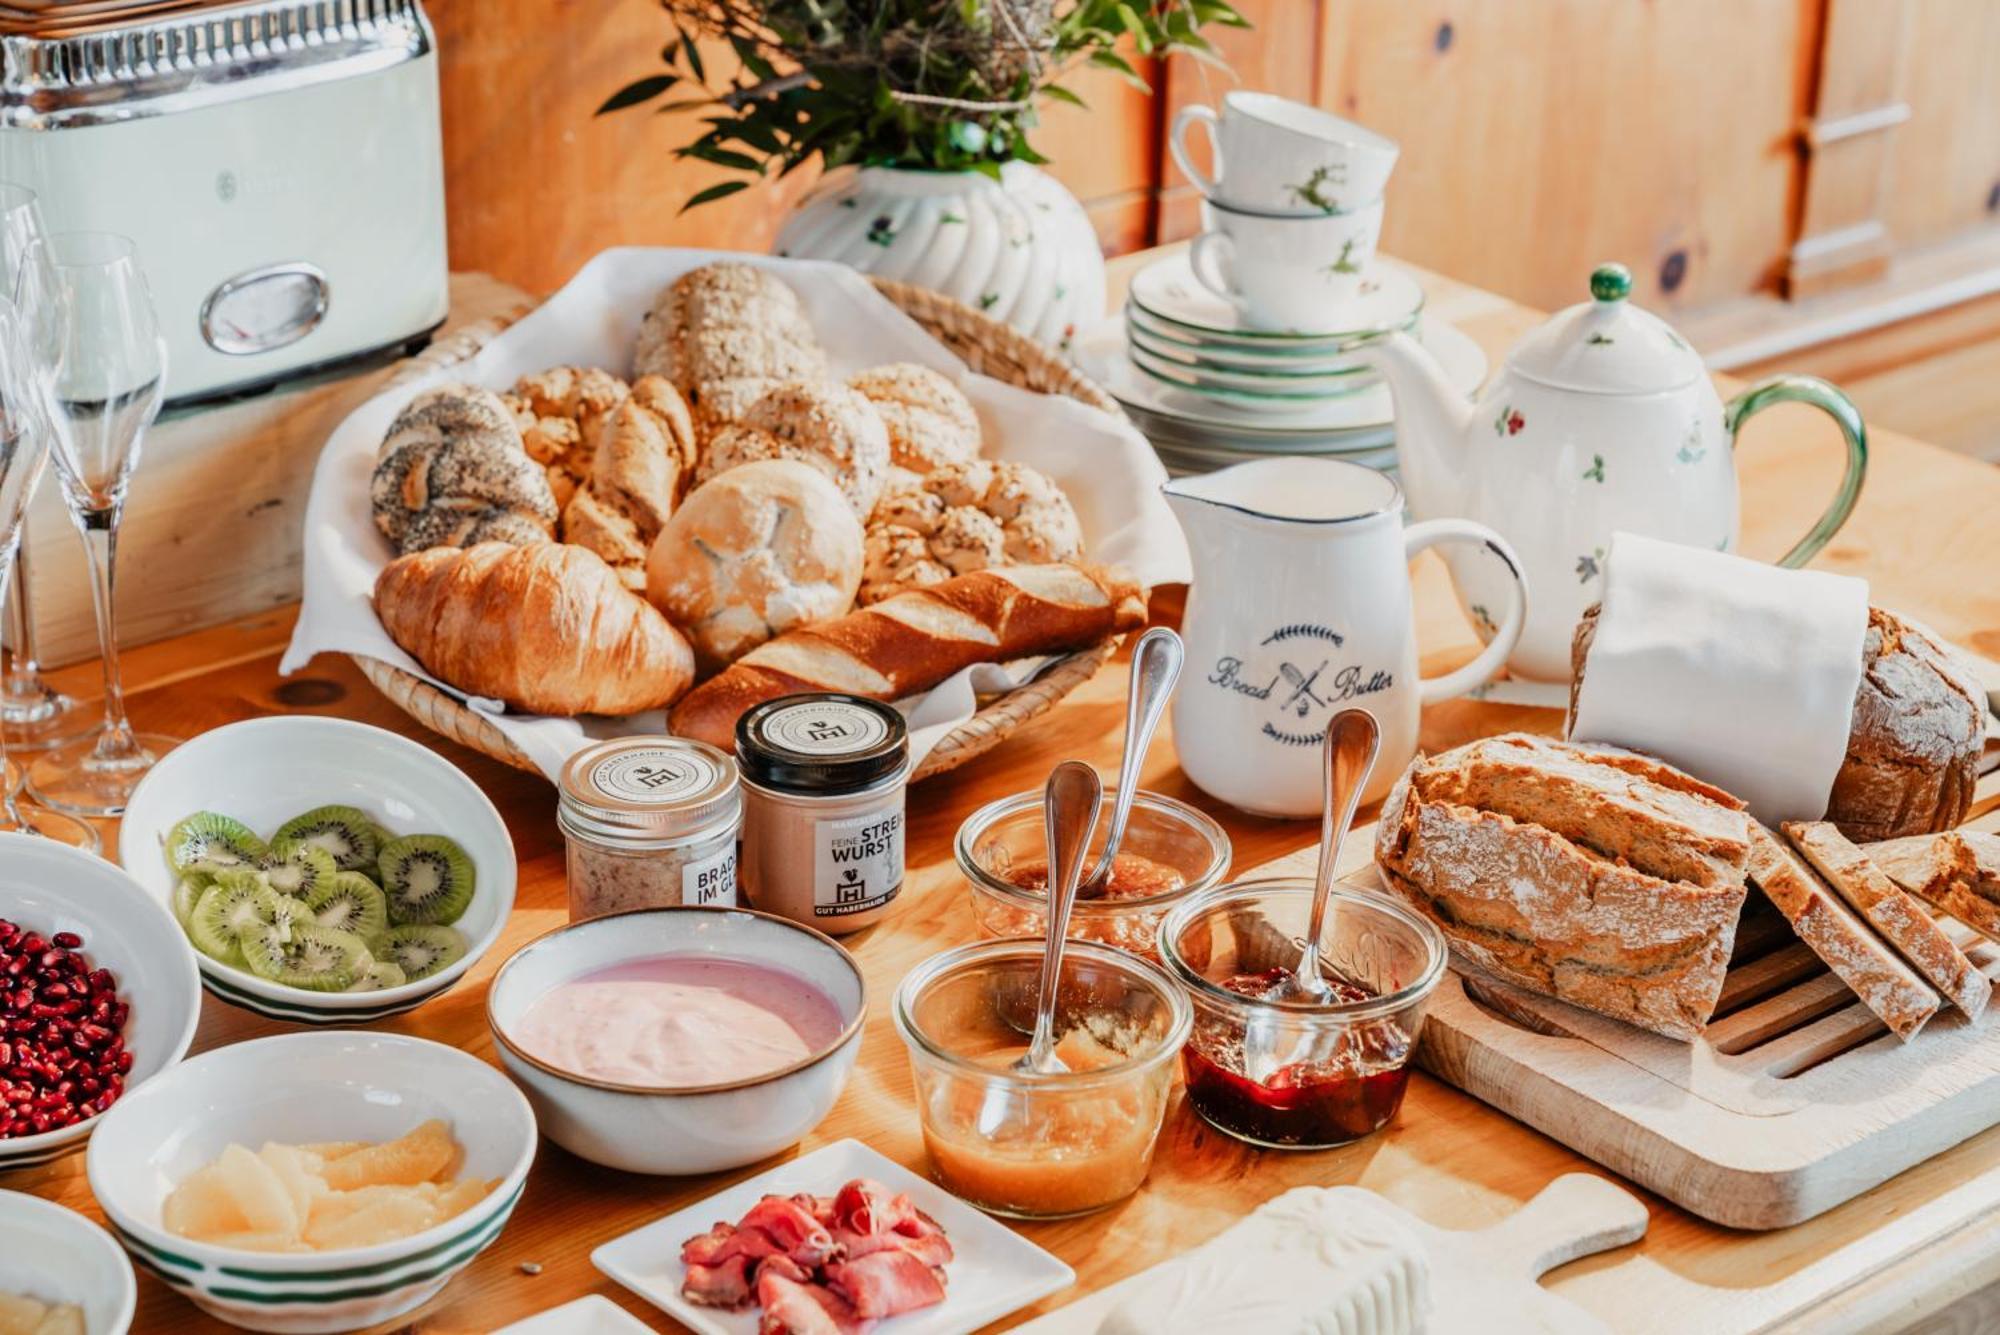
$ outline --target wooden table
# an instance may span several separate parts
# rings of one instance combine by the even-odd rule
[[[2000,1229],[1991,1219],[1906,1256],[1919,1223],[1969,1194],[2000,1202],[2000,1130],[1984,1134],[1817,1220],[1778,1233],[1735,1234],[1654,1200],[1651,1232],[1642,1244],[1560,1269],[1548,1282],[1622,1331],[1898,1330],[1945,1310],[1971,1330],[2000,1310],[1975,1292],[2000,1278]],[[1022,1230],[1075,1265],[1080,1287],[1033,1310],[1044,1311],[1206,1239],[1264,1199],[1296,1184],[1356,1183],[1379,1190],[1441,1225],[1474,1226],[1508,1212],[1559,1174],[1593,1165],[1452,1089],[1418,1075],[1394,1127],[1353,1147],[1298,1156],[1254,1151],[1214,1132],[1182,1105],[1171,1109],[1150,1181],[1134,1199],[1095,1216]],[[125,670],[132,711],[141,727],[187,736],[242,718],[278,712],[324,713],[371,722],[425,739],[466,769],[494,798],[514,831],[521,870],[518,907],[501,942],[452,994],[384,1026],[492,1057],[483,1008],[487,980],[512,950],[565,920],[562,850],[548,784],[422,734],[341,659],[324,658],[288,682],[274,672],[293,617],[287,609],[129,652]],[[905,1055],[887,1017],[887,1000],[902,973],[935,951],[973,939],[977,930],[949,849],[959,820],[987,799],[1040,785],[1054,761],[1075,755],[1115,769],[1125,673],[1114,667],[1076,693],[1055,712],[968,768],[924,784],[911,795],[908,881],[897,913],[850,942],[866,969],[874,1003],[854,1079],[833,1114],[800,1149],[852,1135],[920,1170],[923,1158]],[[1869,484],[1854,518],[1818,564],[1873,579],[1876,600],[1913,614],[1990,657],[2000,658],[2000,472],[1918,442],[1879,434]],[[647,1180],[594,1168],[545,1143],[516,1217],[503,1237],[423,1313],[395,1328],[478,1333],[587,1293],[605,1293],[661,1330],[671,1325],[596,1273],[586,1259],[594,1246],[754,1171],[694,1180]],[[1838,451],[1819,415],[1782,408],[1759,419],[1743,452],[1746,551],[1772,557],[1807,527],[1835,483]],[[1170,740],[1160,740],[1145,765],[1145,785],[1208,809],[1232,834],[1240,872],[1311,843],[1314,826],[1245,818],[1196,792],[1178,772]],[[1440,279],[1429,281],[1432,312],[1465,328],[1496,356],[1537,316],[1501,299]],[[1432,750],[1514,726],[1554,730],[1554,713],[1461,702],[1429,711],[1422,740]],[[1419,569],[1419,620],[1429,658],[1465,657],[1473,644],[1434,562]],[[0,1177],[0,1186],[47,1196],[96,1216],[79,1155],[52,1165]],[[142,1275],[139,1332],[220,1329],[158,1283]],[[285,1029],[208,999],[198,1050]],[[78,693],[96,688],[87,664],[59,674]],[[1156,610],[1170,619],[1180,600],[1169,592]],[[1121,285],[1137,260],[1115,266]]]

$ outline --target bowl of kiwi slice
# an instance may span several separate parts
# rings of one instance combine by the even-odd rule
[[[296,716],[249,720],[212,730],[165,754],[132,795],[120,832],[119,861],[173,913],[194,948],[205,989],[227,1002],[276,1019],[302,1023],[353,1024],[408,1011],[453,986],[497,939],[513,906],[517,870],[510,837],[496,809],[471,779],[426,746],[385,730],[340,719]]]

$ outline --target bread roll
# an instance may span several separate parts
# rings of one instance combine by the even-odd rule
[[[1835,778],[1824,817],[1854,841],[1869,842],[1948,829],[1962,821],[1969,810],[1984,738],[1984,694],[1974,674],[1930,632],[1878,608],[1871,608],[1864,645],[1864,668],[1854,707],[1845,756]],[[1574,723],[1579,688],[1595,636],[1599,606],[1593,605],[1584,612],[1573,638],[1569,720]]]
[[[923,365],[897,363],[870,368],[850,377],[847,384],[868,398],[884,422],[888,437],[891,466],[920,476],[951,464],[968,463],[980,455],[982,426],[971,402],[948,377]]]
[[[671,383],[659,376],[645,376],[635,383],[629,396],[604,420],[594,447],[590,477],[563,514],[563,540],[586,547],[604,558],[629,588],[644,590],[646,556],[688,484],[696,452],[694,432],[687,409]]]
[[[513,414],[495,393],[469,384],[445,384],[416,395],[393,420],[380,447],[371,481],[371,507],[377,528],[404,554],[434,546],[464,546],[484,541],[541,542],[551,539],[558,510],[542,468],[527,455]]]
[[[1386,798],[1378,825],[1376,858],[1387,885],[1439,926],[1457,958],[1498,978],[1684,1041],[1697,1037],[1717,1004],[1746,892],[1751,826],[1741,802],[1662,763],[1627,752],[1512,733],[1414,761]]]
[[[850,609],[861,576],[862,530],[836,486],[815,468],[792,460],[765,460],[735,468],[693,490],[665,526],[653,546],[647,564],[647,596],[689,637],[702,673],[717,671],[765,641],[799,626],[834,619]]]
[[[654,607],[625,588],[601,558],[583,548],[558,543],[523,547],[484,543],[469,549],[434,549],[399,558],[382,569],[374,588],[374,606],[387,633],[433,675],[468,695],[500,699],[515,711],[564,716],[584,714],[624,715],[668,705],[684,691],[693,677],[692,655],[685,640]]]
[[[738,422],[723,428],[708,439],[696,475],[699,484],[734,468],[761,459],[786,458],[808,464],[827,474],[847,500],[857,520],[865,521],[881,496],[888,467],[888,439],[881,419],[866,398],[839,382],[823,378],[782,383],[761,397]]]
[[[642,323],[634,351],[635,375],[658,374],[673,382],[687,400],[703,439],[720,426],[739,420],[762,395],[782,382],[825,375],[827,362],[795,291],[767,269],[731,260],[693,269],[663,290]]]
[[[630,387],[619,377],[598,368],[558,366],[522,377],[503,399],[518,421],[526,453],[542,465],[559,509],[566,508],[578,489],[589,479],[595,441],[605,419],[625,400]]]
[[[736,719],[754,704],[799,691],[845,691],[887,701],[924,691],[970,665],[1077,649],[1144,624],[1146,612],[1145,590],[1121,571],[1065,564],[976,572],[928,589],[912,591],[828,623],[792,631],[751,651],[721,674],[693,690],[673,711],[670,722],[674,732],[726,748],[733,745]]]
[[[1083,554],[1082,528],[1066,495],[1050,477],[1029,466],[1012,462],[978,460],[939,467],[916,481],[885,492],[868,522],[861,603],[870,604],[908,588],[932,586],[952,576],[988,568],[1075,560]]]

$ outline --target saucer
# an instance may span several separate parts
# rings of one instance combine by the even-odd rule
[[[1195,277],[1185,251],[1148,265],[1132,280],[1128,299],[1145,314],[1180,331],[1181,341],[1199,344],[1218,342],[1234,346],[1324,357],[1340,354],[1344,342],[1353,338],[1407,327],[1417,319],[1424,302],[1421,286],[1407,270],[1390,262],[1377,262],[1361,277],[1359,295],[1328,309],[1326,330],[1276,331],[1257,329],[1247,324],[1227,300],[1202,285]]]
[[[1184,367],[1275,379],[1312,379],[1361,375],[1371,369],[1354,354],[1327,358],[1268,354],[1221,344],[1195,344],[1181,341],[1141,310],[1128,303],[1123,312],[1129,342],[1155,357]]]
[[[1290,406],[1316,403],[1329,398],[1362,392],[1378,383],[1378,377],[1371,373],[1343,372],[1326,375],[1275,374],[1223,370],[1205,366],[1194,366],[1167,359],[1151,352],[1139,338],[1128,334],[1127,354],[1133,364],[1151,377],[1224,401],[1243,400],[1254,406],[1267,403],[1273,411],[1285,411]]]

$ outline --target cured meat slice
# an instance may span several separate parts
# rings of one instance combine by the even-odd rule
[[[887,1317],[944,1301],[945,1289],[941,1273],[908,1251],[893,1247],[854,1260],[829,1264],[826,1268],[827,1283],[847,1300],[860,1316],[872,1318]]]
[[[757,1287],[757,1299],[763,1310],[758,1329],[760,1335],[861,1335],[873,1327],[874,1321],[860,1317],[843,1298],[821,1285],[795,1281],[773,1270],[760,1276]]]
[[[834,1241],[831,1233],[798,1198],[766,1195],[740,1220],[739,1229],[762,1229],[777,1245],[777,1249],[808,1268],[822,1264],[834,1255]]]

